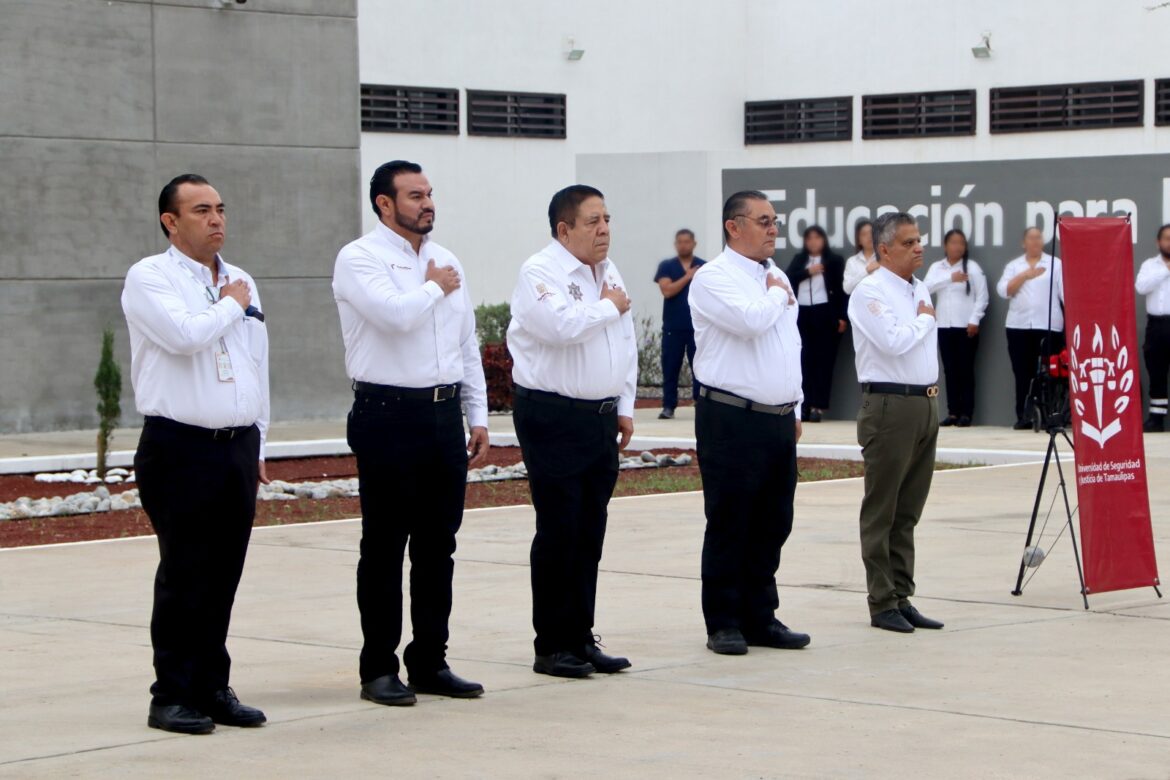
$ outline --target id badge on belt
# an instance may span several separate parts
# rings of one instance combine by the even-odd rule
[[[221,382],[234,382],[234,372],[232,366],[230,357],[224,339],[221,337],[219,341],[219,348],[214,355],[218,380]]]

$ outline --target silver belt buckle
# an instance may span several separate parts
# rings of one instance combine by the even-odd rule
[[[234,438],[236,431],[232,429],[216,429],[213,433],[213,440],[217,441],[222,439],[226,440],[230,440]]]
[[[612,400],[605,400],[600,405],[598,409],[598,415],[607,414],[613,411],[616,407],[616,402]]]
[[[442,386],[436,386],[433,390],[433,403],[436,403],[442,400],[440,396],[441,394]]]
[[[938,396],[940,391],[939,386],[937,384],[927,387],[926,392],[926,397],[930,398],[934,398]]]

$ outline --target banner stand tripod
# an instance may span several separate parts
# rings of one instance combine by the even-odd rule
[[[1024,575],[1030,558],[1036,552],[1030,552],[1047,476],[1051,464],[1055,462],[1059,487],[1063,502],[1067,528],[1069,532],[1074,554],[1084,608],[1089,609],[1080,554],[1073,522],[1073,511],[1070,504],[1058,447],[1058,438],[1063,438],[1068,444],[1070,451],[1075,448],[1069,437],[1060,414],[1050,415],[1046,422],[1049,441],[1028,528],[1025,545],[1025,553],[1021,561],[1015,588],[1011,593],[1015,596],[1021,596],[1023,591]]]
[[[1029,394],[1034,405],[1036,420],[1035,430],[1043,429],[1048,433],[1049,439],[1026,537],[1024,554],[1021,560],[1015,587],[1010,593],[1015,596],[1022,596],[1025,570],[1030,566],[1038,567],[1046,557],[1046,552],[1032,546],[1049,467],[1055,462],[1059,488],[1064,507],[1065,523],[1071,539],[1084,609],[1089,609],[1084,573],[1073,518],[1075,510],[1071,508],[1057,440],[1063,438],[1072,452],[1076,448],[1066,429],[1070,416],[1068,379],[1069,369],[1066,353],[1052,354],[1050,346],[1055,280],[1055,273],[1049,273],[1048,326],[1043,344],[1041,360]],[[1055,269],[1055,245],[1061,220],[1058,216],[1054,227],[1049,255],[1053,258],[1053,272]],[[1042,537],[1052,510],[1051,506],[1038,535]],[[1161,590],[1154,584],[1155,594],[1162,599]],[[1054,548],[1062,529],[1048,550]]]

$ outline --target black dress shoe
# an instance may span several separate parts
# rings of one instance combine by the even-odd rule
[[[402,683],[397,674],[392,675],[384,675],[361,685],[361,698],[375,703],[390,706],[407,706],[415,704],[417,700],[415,693]]]
[[[672,408],[663,408],[658,416],[658,419],[673,419],[675,415],[675,410]]]
[[[964,428],[972,426],[972,421],[971,417],[963,415],[959,417],[955,424],[957,428],[958,427]]]
[[[1152,433],[1157,433],[1164,432],[1164,419],[1165,415],[1154,415],[1150,414],[1143,425],[1143,432]]]
[[[929,618],[923,615],[912,605],[899,608],[899,612],[907,622],[915,628],[930,629],[943,629],[944,623]]]
[[[217,724],[241,727],[252,727],[259,726],[266,722],[266,716],[261,710],[243,705],[230,687],[217,692],[207,710],[207,714]]]
[[[871,626],[890,631],[902,633],[911,633],[915,630],[913,625],[911,625],[898,609],[889,609],[871,616]]]
[[[707,648],[718,654],[729,655],[743,655],[748,653],[748,644],[743,635],[738,629],[721,629],[708,636]]]
[[[1029,421],[1025,420],[1018,420],[1013,426],[1013,430],[1030,430],[1033,428],[1033,424]]]
[[[954,415],[949,415],[942,420],[940,420],[939,425],[943,427],[955,426],[958,422],[958,418]]]
[[[600,673],[611,674],[619,672],[630,667],[631,663],[627,658],[611,656],[604,653],[596,643],[587,644],[584,649],[577,657],[590,664]]]
[[[215,730],[215,724],[211,718],[191,708],[181,704],[167,705],[157,705],[152,703],[149,708],[148,721],[148,727],[166,731],[185,734],[208,734]]]
[[[534,662],[533,671],[539,674],[544,674],[556,677],[571,678],[583,678],[592,674],[596,669],[592,664],[579,658],[571,652],[563,651],[547,655],[537,655]]]
[[[806,647],[811,642],[811,637],[807,634],[793,631],[778,620],[773,620],[773,622],[760,631],[745,632],[744,637],[748,646],[761,646],[782,649],[800,649]]]
[[[822,420],[822,411],[818,409],[810,409],[808,415],[807,422],[814,423],[820,423]]]
[[[481,696],[484,692],[483,686],[478,683],[460,678],[448,668],[426,674],[418,675],[411,673],[409,679],[410,688],[415,692],[456,698],[473,698]]]

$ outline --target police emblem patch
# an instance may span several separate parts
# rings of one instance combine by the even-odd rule
[[[578,284],[574,282],[569,285],[568,288],[570,294],[575,300],[580,301],[583,299],[583,294],[581,289]]]

